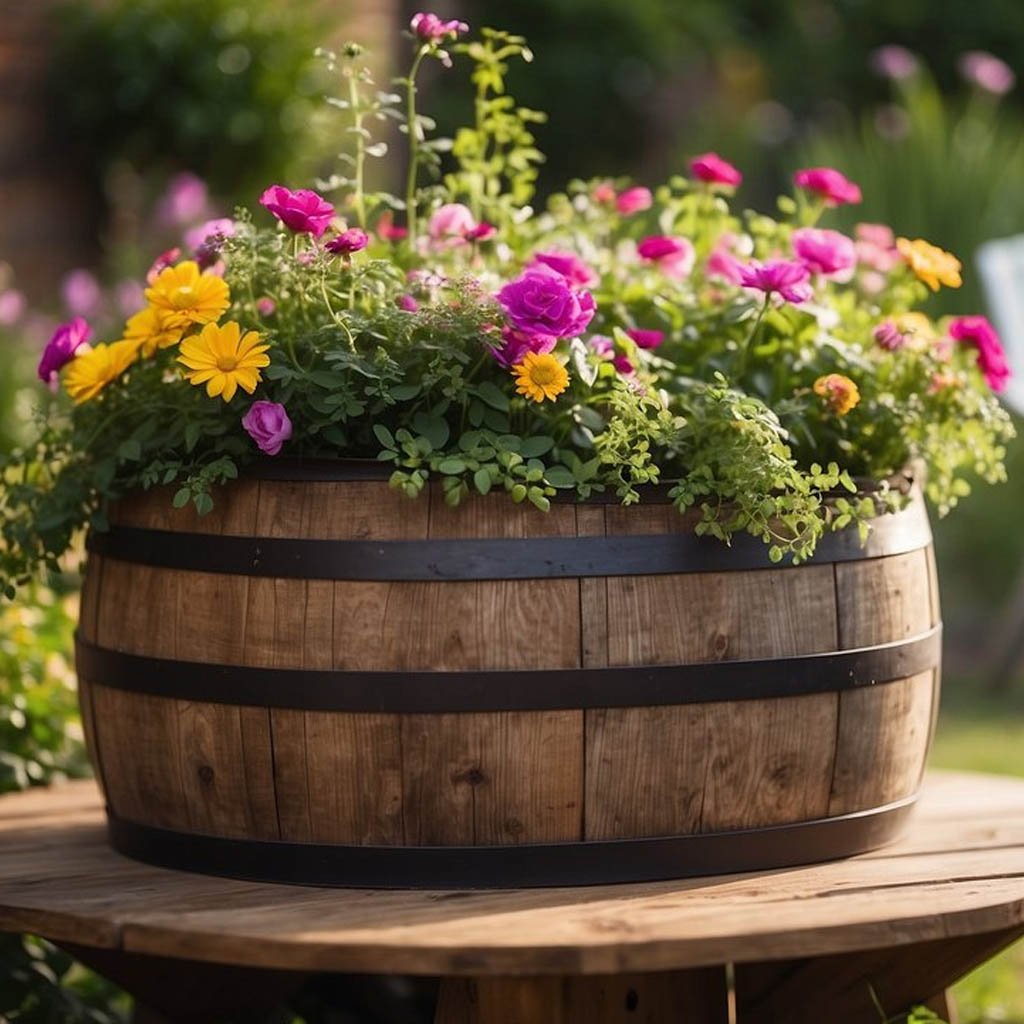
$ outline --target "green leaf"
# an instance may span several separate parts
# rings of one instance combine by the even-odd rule
[[[141,446],[138,440],[130,438],[122,442],[118,448],[118,455],[121,459],[133,461],[138,461],[141,457]]]
[[[544,495],[542,490],[532,486],[529,490],[528,495],[530,502],[541,511],[546,512],[550,511],[550,500]]]
[[[492,485],[492,480],[489,471],[485,468],[481,468],[476,471],[473,478],[475,487],[481,495],[485,495],[489,493]]]
[[[192,452],[196,446],[200,437],[202,429],[198,422],[193,421],[186,424],[185,431],[185,446],[187,452]]]
[[[574,369],[579,379],[589,387],[593,386],[597,378],[598,372],[598,366],[590,359],[587,345],[579,338],[574,338],[570,344],[570,355]]]
[[[545,481],[551,486],[564,489],[576,486],[576,479],[572,472],[566,467],[559,465],[549,467],[545,472],[544,477]]]
[[[477,387],[476,392],[480,399],[496,410],[503,412],[509,412],[509,399],[506,393],[502,391],[492,382],[488,381],[484,381]]]
[[[444,460],[439,464],[438,469],[441,473],[451,475],[457,475],[463,473],[467,468],[466,464],[462,459],[454,458],[449,458]]]
[[[197,512],[200,516],[205,516],[213,509],[214,505],[213,500],[209,493],[204,491],[195,496],[195,505]]]
[[[420,393],[421,387],[419,384],[403,384],[391,388],[390,393],[395,400],[401,402],[410,400],[415,397]]]
[[[385,426],[381,424],[374,424],[372,429],[379,443],[385,448],[395,450],[397,446],[394,438],[389,429]]]
[[[554,439],[547,436],[535,436],[522,439],[519,450],[522,455],[526,458],[530,458],[540,456],[550,451],[554,444]]]
[[[172,504],[174,508],[182,508],[187,505],[191,498],[191,489],[188,487],[181,487],[175,494],[172,500]]]

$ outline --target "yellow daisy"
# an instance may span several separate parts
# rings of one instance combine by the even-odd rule
[[[912,241],[906,238],[901,237],[896,240],[897,247],[915,275],[933,291],[938,291],[940,284],[955,288],[961,287],[962,282],[960,261],[950,253],[919,238]]]
[[[172,315],[163,310],[150,306],[131,317],[125,327],[124,340],[132,342],[146,357],[152,356],[158,349],[172,346],[180,340],[184,331],[184,325],[174,325]]]
[[[818,377],[813,386],[814,393],[824,398],[838,416],[844,416],[854,408],[860,401],[859,389],[853,380],[844,375],[834,373]]]
[[[259,335],[252,331],[242,334],[240,326],[233,321],[220,326],[209,322],[198,335],[185,338],[181,343],[178,361],[186,367],[185,375],[193,385],[205,385],[209,397],[221,396],[225,402],[231,401],[239,386],[251,395],[261,378],[260,369],[269,365],[270,360],[266,353],[268,345],[260,343]]]
[[[516,389],[518,393],[527,397],[538,403],[543,402],[545,398],[555,401],[558,395],[567,389],[569,378],[568,373],[559,361],[551,355],[528,352],[521,362],[512,367],[516,380]]]
[[[193,323],[203,324],[215,321],[223,314],[230,304],[229,290],[225,280],[213,274],[202,274],[194,261],[185,261],[175,266],[164,269],[145,292],[145,296],[151,307],[167,315],[167,325],[179,326],[183,328]]]
[[[122,340],[111,344],[98,344],[89,351],[78,356],[69,364],[65,377],[65,388],[76,404],[80,404],[95,397],[105,386],[120,376],[134,362],[138,350],[135,343]]]

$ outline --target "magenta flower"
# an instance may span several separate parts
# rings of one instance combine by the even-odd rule
[[[420,307],[418,302],[412,295],[406,294],[402,294],[396,298],[396,303],[401,310],[408,312],[414,312],[418,311]]]
[[[258,201],[291,230],[296,233],[308,233],[319,239],[327,229],[335,214],[335,208],[316,192],[305,189],[292,190],[280,185],[274,185],[266,189]]]
[[[690,165],[692,173],[700,180],[707,183],[737,186],[742,182],[743,177],[740,171],[715,153],[711,152],[697,157],[692,160]]]
[[[59,325],[45,347],[37,371],[39,379],[48,385],[51,389],[56,390],[59,370],[76,356],[80,350],[89,348],[88,342],[92,332],[87,322],[82,317],[77,317],[70,322]]]
[[[521,332],[510,326],[502,328],[502,346],[491,349],[491,353],[500,365],[510,367],[520,363],[527,353],[544,354],[551,352],[557,344],[557,338],[550,335]]]
[[[641,240],[636,247],[640,257],[656,264],[667,276],[675,278],[685,278],[692,271],[695,260],[695,250],[693,244],[685,237],[651,236]]]
[[[560,274],[544,266],[536,266],[525,270],[521,276],[503,287],[497,297],[513,327],[524,333],[566,338],[578,337],[593,318],[596,306],[593,296],[587,291],[572,289]]]
[[[420,39],[431,44],[438,44],[448,38],[455,39],[460,34],[467,32],[469,27],[466,23],[456,20],[442,21],[436,14],[425,12],[415,13],[410,22],[411,31]]]
[[[997,57],[984,51],[969,51],[960,57],[959,68],[962,75],[968,82],[993,95],[1002,96],[1013,88],[1016,78],[1014,71],[1003,61]]]
[[[810,272],[838,279],[849,279],[857,263],[856,250],[853,240],[844,234],[830,229],[801,228],[793,231],[792,240],[794,253]]]
[[[155,283],[156,279],[163,270],[175,264],[178,260],[181,254],[181,249],[176,247],[165,251],[158,255],[147,272],[146,277],[146,283],[152,286]]]
[[[355,252],[365,249],[368,244],[369,238],[365,231],[358,227],[353,227],[342,232],[325,244],[325,249],[333,254],[347,256]]]
[[[640,349],[651,350],[658,348],[663,343],[665,336],[663,331],[652,329],[644,329],[636,328],[627,330],[626,334]]]
[[[184,225],[195,221],[207,214],[208,208],[208,190],[204,181],[191,172],[184,172],[176,175],[171,179],[164,194],[158,202],[156,214],[160,222],[166,225]]]
[[[817,194],[823,198],[828,206],[859,203],[862,198],[860,187],[846,178],[841,172],[832,168],[821,167],[799,170],[794,174],[793,181],[799,187]]]
[[[917,73],[919,66],[918,58],[910,51],[901,45],[890,44],[879,47],[872,52],[870,59],[872,68],[881,76],[897,81],[909,79]]]
[[[573,288],[585,288],[596,284],[599,276],[575,254],[561,251],[537,252],[533,256],[529,267],[546,267],[558,274]]]
[[[741,284],[741,263],[734,254],[734,247],[738,240],[731,232],[725,232],[719,236],[706,262],[705,272],[708,277],[717,277],[735,285]]]
[[[616,203],[618,211],[622,216],[628,216],[648,209],[652,206],[653,198],[651,191],[643,186],[636,186],[626,190],[617,196]]]
[[[62,299],[69,312],[76,317],[88,317],[97,314],[102,303],[102,292],[98,281],[90,271],[81,268],[70,271],[64,278],[61,285]]]
[[[1003,391],[1012,372],[1007,362],[1004,349],[1000,339],[992,324],[983,315],[957,317],[951,322],[948,334],[954,339],[977,348],[977,365],[984,375],[989,386],[995,392]]]
[[[808,282],[811,273],[801,262],[782,260],[775,260],[764,263],[756,260],[740,267],[741,283],[744,287],[760,290],[767,295],[777,293],[785,300],[795,304],[799,304],[809,299],[813,292]]]
[[[242,419],[242,424],[262,452],[272,456],[279,453],[285,441],[292,437],[293,426],[283,404],[260,400],[253,403]]]
[[[880,347],[888,351],[896,351],[902,348],[906,342],[906,337],[892,320],[885,320],[876,326],[873,332],[873,338]]]
[[[627,357],[616,352],[614,341],[610,338],[600,335],[592,335],[589,340],[590,347],[602,360],[610,362],[620,374],[625,376],[633,373],[635,369],[632,363]]]
[[[257,299],[256,305],[257,311],[260,316],[264,318],[272,316],[276,311],[276,304],[274,300],[267,296],[263,296]]]
[[[481,222],[465,233],[466,240],[473,241],[485,241],[494,237],[497,232],[496,226],[487,222]]]

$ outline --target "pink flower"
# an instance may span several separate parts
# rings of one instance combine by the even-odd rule
[[[161,253],[154,261],[146,275],[146,281],[149,285],[153,285],[156,279],[163,270],[175,264],[178,260],[181,254],[180,248],[175,247]]]
[[[491,353],[500,365],[508,367],[518,364],[529,351],[538,354],[550,353],[555,347],[558,339],[550,335],[522,332],[510,326],[502,328],[502,346],[491,349]]]
[[[1004,62],[997,57],[984,51],[969,51],[960,57],[959,68],[965,80],[983,90],[997,96],[1004,95],[1013,88],[1016,78],[1014,71]]]
[[[661,330],[635,328],[627,330],[626,333],[640,349],[651,350],[658,348],[663,343],[665,335]]]
[[[740,171],[715,153],[711,152],[697,157],[692,160],[690,165],[692,173],[700,180],[709,183],[737,186],[742,182],[743,177]]]
[[[421,12],[414,15],[410,22],[410,28],[417,37],[426,42],[437,44],[449,37],[453,39],[459,35],[468,31],[469,27],[466,23],[456,20],[443,21],[433,13]]]
[[[526,334],[536,334],[561,338],[570,338],[580,336],[593,317],[597,305],[588,291],[572,289],[560,274],[542,265],[526,269],[520,277],[504,286],[496,296],[504,309],[512,326]]]
[[[634,367],[632,363],[627,357],[616,352],[614,341],[610,338],[600,335],[592,335],[589,340],[590,347],[602,360],[611,362],[617,371],[623,375],[628,375],[634,372]]]
[[[0,326],[9,327],[17,323],[27,310],[27,302],[23,293],[15,289],[7,289],[0,293]]]
[[[254,402],[242,419],[242,424],[262,452],[272,456],[279,453],[285,441],[292,437],[293,426],[283,404],[260,400]]]
[[[874,328],[873,337],[876,343],[882,348],[888,351],[896,351],[902,348],[906,342],[906,337],[891,320],[885,320]]]
[[[264,318],[272,316],[276,311],[276,304],[274,300],[267,296],[263,296],[257,299],[256,305],[257,311],[260,316]]]
[[[917,73],[919,65],[918,60],[914,54],[903,46],[888,44],[880,47],[873,51],[870,58],[871,64],[875,71],[884,77],[897,81],[909,79]]]
[[[170,181],[166,191],[159,201],[157,207],[157,217],[164,225],[184,225],[195,221],[208,212],[208,192],[206,184],[192,172],[184,172],[176,175]]]
[[[485,241],[491,239],[496,234],[497,230],[496,226],[487,222],[481,222],[473,228],[466,232],[465,236],[468,241]]]
[[[948,333],[954,339],[977,348],[977,365],[984,375],[989,386],[996,393],[1004,390],[1008,379],[1012,373],[1006,360],[1005,352],[998,334],[985,316],[961,316],[951,322]]]
[[[705,271],[708,277],[717,277],[736,285],[741,284],[741,271],[742,265],[734,254],[734,247],[737,241],[736,236],[731,233],[727,232],[719,236],[707,260]]]
[[[407,228],[401,227],[394,226],[394,217],[391,211],[387,209],[379,218],[376,227],[376,231],[379,237],[386,241],[396,242],[406,238],[408,234]]]
[[[795,304],[800,304],[811,297],[813,291],[808,283],[810,274],[806,266],[799,262],[783,260],[775,260],[764,263],[756,260],[740,267],[741,283],[744,287],[757,289],[769,295],[776,292],[785,300]]]
[[[86,317],[96,315],[102,303],[102,293],[99,283],[94,275],[87,270],[79,268],[71,271],[64,277],[61,287],[62,298],[67,309],[75,317]]]
[[[401,310],[408,312],[416,312],[420,308],[418,302],[413,296],[406,294],[402,294],[396,298],[396,303]]]
[[[478,226],[472,212],[463,204],[454,203],[441,206],[431,217],[428,228],[429,237],[437,244],[445,245],[458,244],[464,241],[468,233]]]
[[[668,277],[683,278],[689,275],[693,268],[695,260],[695,249],[691,242],[684,237],[650,236],[640,241],[637,247],[639,256],[656,264]]]
[[[355,252],[365,249],[369,241],[368,236],[364,230],[358,227],[348,228],[326,243],[325,249],[334,254],[348,256]]]
[[[858,262],[869,269],[883,273],[887,273],[904,261],[895,246],[895,239],[892,230],[886,225],[880,224],[862,223],[855,226],[855,248]]]
[[[258,201],[292,231],[298,233],[307,233],[319,238],[324,234],[335,214],[335,208],[314,191],[304,189],[292,190],[280,185],[274,185],[266,189]]]
[[[636,186],[626,190],[617,196],[616,203],[618,211],[622,216],[628,216],[649,209],[653,202],[653,196],[649,189],[641,186]]]
[[[185,244],[191,251],[195,252],[211,241],[219,242],[235,234],[235,222],[230,218],[216,218],[205,222],[186,231],[184,237]]]
[[[45,347],[37,371],[39,379],[48,385],[51,389],[56,390],[59,369],[71,361],[82,349],[89,350],[88,341],[92,332],[87,322],[80,316],[67,323],[59,325]]]
[[[859,186],[849,180],[837,170],[825,167],[798,170],[794,175],[793,180],[798,187],[819,194],[828,206],[835,206],[848,203],[852,204],[861,202],[862,196]]]
[[[801,228],[794,231],[792,235],[793,250],[798,259],[812,272],[836,279],[849,280],[857,262],[854,241],[842,233],[829,229]]]
[[[594,186],[592,193],[592,197],[595,202],[603,204],[608,203],[613,203],[616,199],[616,194],[614,186],[609,182],[601,182]]]
[[[141,283],[134,279],[125,279],[117,283],[114,290],[118,308],[122,315],[127,318],[142,310],[146,305],[144,289]]]
[[[533,256],[529,267],[546,267],[558,274],[573,288],[584,288],[596,284],[599,276],[575,254],[561,251],[537,252]]]

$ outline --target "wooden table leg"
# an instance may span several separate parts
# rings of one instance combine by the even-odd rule
[[[256,1014],[268,1011],[297,991],[308,975],[303,973],[172,959],[61,943],[62,948],[78,960],[127,991],[136,1001],[133,1021],[138,1024],[222,1024],[226,1020],[238,1016],[250,1021],[259,1020]]]
[[[726,972],[724,966],[697,970],[614,975],[506,977],[443,980],[434,1024],[615,1024],[728,1024]]]
[[[919,1004],[948,1009],[944,993],[951,984],[1023,935],[1024,929],[1017,925],[1010,929],[868,951],[798,960],[735,965],[737,1024],[820,1024],[824,1013],[833,1024],[879,1024],[879,1014],[871,998],[872,988],[887,1015],[894,1016]]]

